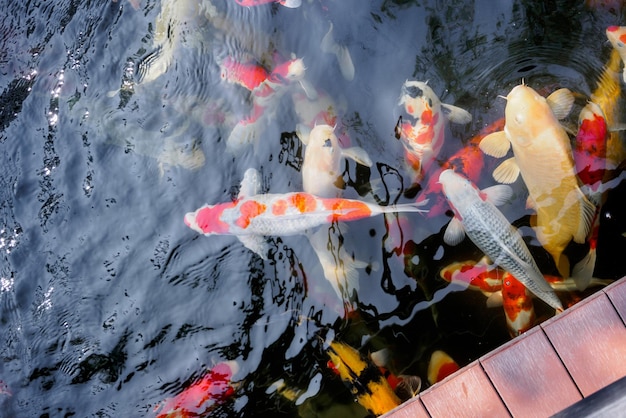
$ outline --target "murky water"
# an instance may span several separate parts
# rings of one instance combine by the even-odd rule
[[[426,80],[443,101],[468,109],[474,118],[468,126],[450,125],[442,156],[450,155],[484,127],[504,116],[504,95],[522,80],[542,93],[564,86],[589,97],[611,51],[604,32],[607,26],[625,24],[626,10],[618,1],[591,6],[581,1],[408,1],[312,0],[293,10],[276,4],[245,8],[230,0],[179,1],[177,20],[168,28],[173,43],[155,52],[162,3],[154,0],[82,1],[4,2],[0,26],[0,251],[0,416],[155,416],[155,407],[196,381],[217,363],[233,359],[238,365],[234,395],[211,411],[211,416],[367,416],[327,363],[324,341],[334,337],[366,353],[389,347],[394,371],[421,376],[424,381],[430,352],[440,348],[464,365],[509,339],[502,308],[487,308],[483,294],[449,287],[439,276],[439,270],[452,261],[481,256],[469,240],[456,249],[443,244],[441,232],[450,218],[444,214],[429,218],[419,214],[389,215],[357,221],[328,235],[368,265],[359,271],[358,289],[345,289],[342,301],[327,280],[306,237],[272,237],[270,256],[264,261],[231,237],[202,237],[184,225],[182,216],[206,203],[225,202],[236,196],[244,171],[251,166],[261,170],[263,192],[284,193],[301,189],[302,146],[294,133],[298,120],[290,92],[282,98],[259,140],[232,155],[225,146],[235,123],[247,116],[249,92],[222,79],[219,63],[227,54],[267,62],[293,54],[304,59],[307,79],[318,92],[326,92],[335,102],[352,144],[364,148],[375,163],[370,170],[347,163],[345,196],[385,204],[408,200],[403,194],[411,183],[404,168],[402,144],[394,138],[401,85],[408,79]],[[603,279],[624,277],[624,186],[611,190],[602,211],[595,277]],[[355,68],[354,80],[345,80],[335,56],[319,49],[332,21],[334,39],[349,49]],[[522,182],[516,184],[516,199],[501,210],[529,235]],[[531,239],[531,250],[545,273],[555,272],[547,254]],[[478,186],[491,186],[496,160],[487,158]],[[267,389],[280,378],[299,395],[292,399]],[[155,55],[171,53],[172,57],[163,73],[155,74]],[[537,317],[545,319],[554,313],[536,300]],[[579,247],[569,248],[572,258],[581,258]],[[564,299],[583,297],[597,287],[583,294],[561,295]]]

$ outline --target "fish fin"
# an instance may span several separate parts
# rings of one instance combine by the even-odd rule
[[[493,174],[493,178],[500,183],[509,184],[513,183],[518,177],[520,173],[520,169],[516,162],[515,157],[511,157],[503,162],[494,170]]]
[[[586,289],[590,285],[595,267],[596,261],[596,250],[593,248],[591,248],[587,255],[572,268],[572,272],[571,277],[573,279],[576,286],[577,290],[582,291]]]
[[[496,292],[494,292],[490,295],[488,297],[486,301],[486,306],[487,308],[491,308],[498,307],[503,305],[503,298],[501,290]]]
[[[241,121],[236,124],[226,141],[226,150],[232,154],[237,154],[241,152],[244,147],[255,142],[260,133],[259,121],[247,123]]]
[[[322,52],[334,54],[337,58],[340,69],[343,76],[347,81],[351,81],[354,77],[355,71],[354,65],[349,51],[347,47],[342,45],[337,44],[333,36],[334,27],[331,21],[329,30],[323,38],[320,45]]]
[[[269,249],[267,242],[264,236],[260,235],[241,235],[237,236],[240,241],[244,246],[258,255],[264,260],[266,260]]]
[[[341,152],[344,157],[349,158],[362,165],[368,167],[370,167],[374,164],[365,150],[359,147],[351,147],[349,148],[341,149]]]
[[[481,140],[479,144],[479,148],[486,154],[493,157],[498,158],[504,157],[510,149],[511,145],[504,131],[500,131],[492,133],[486,136]]]
[[[248,168],[244,174],[243,178],[240,185],[240,190],[238,195],[238,199],[254,196],[260,193],[261,185],[261,177],[259,172],[254,168]]]
[[[309,81],[304,78],[303,78],[298,81],[305,94],[309,100],[315,100],[319,97],[317,91],[312,85]]]
[[[527,198],[525,205],[526,210],[527,209],[531,209],[535,211],[539,210],[538,209],[537,205],[530,195]]]
[[[581,190],[577,189],[578,198],[581,206],[581,218],[579,221],[579,227],[575,234],[573,238],[575,243],[584,243],[590,231],[591,225],[596,213],[596,206],[588,200]]]
[[[546,100],[552,111],[555,117],[560,120],[566,118],[570,112],[574,101],[574,96],[570,90],[566,88],[562,88],[555,91],[546,98]]]
[[[463,240],[465,236],[465,232],[464,228],[460,219],[456,217],[453,217],[446,228],[444,235],[444,242],[449,245],[454,246],[458,244]]]
[[[472,115],[466,110],[456,106],[448,104],[441,103],[441,107],[448,120],[455,123],[462,124],[466,124],[472,121]]]
[[[501,185],[496,185],[485,188],[481,192],[486,195],[486,200],[490,202],[495,206],[499,206],[509,201],[513,195],[513,191],[511,187],[502,183]]]
[[[370,353],[370,358],[374,364],[378,367],[387,367],[390,361],[391,355],[390,349],[384,348]]]
[[[297,8],[301,6],[302,2],[302,0],[283,0],[279,3],[282,5],[288,8]]]
[[[304,145],[308,145],[309,140],[311,131],[311,129],[305,125],[301,124],[297,124],[296,127],[296,134],[300,140]]]

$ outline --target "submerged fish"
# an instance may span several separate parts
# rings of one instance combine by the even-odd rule
[[[269,77],[269,72],[262,66],[253,62],[239,62],[230,56],[226,56],[220,64],[221,72],[220,76],[224,81],[237,84],[251,91],[255,89]]]
[[[454,212],[455,216],[448,225],[444,234],[444,241],[450,245],[458,244],[466,234],[478,248],[482,250],[494,263],[512,274],[537,296],[552,307],[558,310],[563,309],[560,301],[539,270],[531,254],[518,231],[512,226],[505,217],[495,206],[504,202],[511,197],[512,192],[509,186],[503,185],[494,186],[479,191],[470,181],[451,170],[446,170],[440,174],[439,180]]]
[[[401,140],[405,148],[405,157],[408,165],[415,174],[415,182],[419,181],[440,152],[444,142],[445,126],[445,117],[452,122],[463,124],[469,123],[472,118],[468,112],[458,107],[440,102],[439,98],[426,83],[417,81],[406,81],[403,86],[399,104],[412,119],[412,121],[405,121],[400,117],[396,129],[396,138]]]
[[[321,42],[320,48],[322,52],[335,54],[342,74],[345,80],[350,81],[354,79],[355,73],[355,68],[349,51],[347,47],[336,42],[333,36],[333,31],[334,27],[331,21],[329,30],[323,38]]]
[[[235,390],[231,381],[232,377],[238,370],[238,366],[236,362],[223,362],[217,364],[203,376],[201,380],[193,384],[176,396],[165,401],[156,408],[159,412],[156,418],[192,417],[203,416],[216,406],[224,402],[234,394]]]
[[[376,365],[365,360],[357,350],[341,342],[331,342],[327,352],[330,359],[328,366],[348,384],[358,403],[376,416],[381,415],[400,405],[401,401],[391,388],[388,382],[382,375]]]
[[[265,259],[267,253],[264,235],[295,235],[305,233],[308,229],[338,221],[350,221],[369,217],[385,213],[404,212],[425,212],[414,203],[384,207],[357,200],[334,198],[321,198],[308,193],[300,192],[281,194],[258,194],[259,176],[255,169],[248,169],[244,176],[237,201],[204,206],[193,212],[187,213],[184,218],[185,224],[195,231],[207,235],[235,235],[247,247]]]
[[[531,294],[525,286],[512,275],[506,271],[502,280],[502,301],[508,330],[511,337],[515,337],[527,331],[534,325],[535,319],[535,312]]]
[[[611,26],[606,29],[606,34],[608,39],[612,45],[614,49],[618,52],[623,64],[626,63],[626,26]],[[623,70],[623,79],[626,83],[626,64]]]
[[[446,353],[441,350],[436,350],[431,355],[430,361],[429,361],[427,374],[429,383],[432,385],[443,380],[460,369],[459,365]]]
[[[480,147],[486,154],[496,157],[503,157],[512,146],[514,156],[506,160],[496,168],[493,174],[495,180],[502,183],[513,183],[521,173],[529,193],[528,204],[536,210],[536,231],[537,237],[546,250],[551,254],[562,277],[570,277],[569,259],[561,254],[572,239],[578,243],[584,243],[590,228],[590,224],[596,208],[585,196],[578,185],[569,137],[560,124],[558,119],[569,112],[573,98],[569,92],[562,89],[555,92],[546,99],[541,96],[528,86],[518,85],[508,94],[505,112],[505,130],[488,135],[481,141]],[[518,274],[511,272],[519,279],[523,281]]]
[[[573,156],[577,175],[581,182],[589,188],[589,192],[597,192],[601,182],[604,178],[607,166],[606,157],[606,143],[608,131],[606,119],[602,110],[597,104],[590,102],[581,110],[579,117],[579,128],[577,133],[573,150]],[[592,199],[599,204],[599,197]]]
[[[301,135],[306,147],[302,168],[303,190],[308,193],[323,197],[339,197],[342,193],[342,183],[343,163],[345,158],[349,158],[360,164],[368,167],[372,167],[372,162],[365,150],[359,147],[342,148],[337,137],[334,132],[334,128],[328,125],[316,125],[308,135]]]

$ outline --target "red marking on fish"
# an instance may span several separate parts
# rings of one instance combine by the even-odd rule
[[[211,370],[199,381],[191,385],[178,395],[168,400],[159,408],[161,412],[156,418],[182,417],[191,417],[204,415],[209,409],[216,405],[224,402],[235,393],[230,381],[232,375],[232,371],[229,365],[225,363],[219,363]]]
[[[372,212],[368,206],[364,203],[359,201],[336,198],[330,198],[323,201],[325,207],[333,212],[328,218],[330,222],[356,220],[372,216]]]
[[[460,368],[456,362],[451,362],[443,364],[442,364],[438,371],[437,376],[437,380],[435,381],[439,382],[459,370]]]
[[[512,336],[516,336],[530,329],[533,325],[535,319],[534,308],[531,294],[528,291],[525,286],[509,273],[506,273],[502,286],[502,292],[503,306],[507,321],[507,325]]]
[[[602,180],[606,171],[606,160],[608,131],[606,121],[599,107],[590,102],[582,111],[580,124],[573,150],[574,160],[577,174],[582,183],[591,186]]]
[[[228,202],[219,204],[209,207],[202,208],[196,215],[196,222],[199,228],[205,233],[213,233],[224,234],[228,232],[230,228],[229,225],[221,220],[221,215],[224,210],[234,208],[237,203],[235,202]]]
[[[272,207],[272,214],[276,216],[279,216],[284,215],[289,207],[289,203],[286,200],[282,199],[275,202]]]
[[[221,67],[222,67],[221,76],[226,81],[240,85],[251,91],[258,87],[263,82],[268,78],[269,74],[262,66],[252,63],[242,63],[229,56],[223,60]]]
[[[267,209],[265,205],[260,203],[253,200],[250,200],[243,203],[239,208],[241,215],[236,221],[236,224],[240,227],[244,229],[250,225],[251,219],[264,213]]]

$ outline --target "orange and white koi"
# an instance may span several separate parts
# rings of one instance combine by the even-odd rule
[[[470,113],[458,107],[441,102],[435,93],[426,83],[417,81],[406,81],[403,86],[399,104],[410,117],[406,122],[400,115],[395,131],[396,138],[401,140],[405,148],[405,157],[408,165],[415,174],[416,183],[421,179],[441,150],[444,141],[445,127],[444,119],[446,118],[452,122],[463,124],[469,123],[472,118]]]
[[[535,312],[531,294],[523,284],[517,280],[514,276],[505,271],[502,281],[502,301],[508,330],[511,337],[515,337],[528,330],[534,325],[535,319]]]
[[[469,260],[457,262],[453,262],[440,270],[440,277],[444,280],[450,283],[457,283],[467,287],[468,289],[480,291],[488,294],[501,291],[502,287],[502,279],[504,271],[497,268],[486,259],[488,258],[484,257],[478,261]]]
[[[614,49],[618,52],[623,64],[626,63],[626,26],[611,26],[606,29],[606,34],[608,39],[612,45]],[[623,70],[623,79],[626,83],[626,64]]]
[[[272,3],[277,3],[288,8],[297,8],[301,6],[302,0],[235,0],[236,3],[242,6],[246,7],[250,7],[262,5]]]
[[[429,361],[427,374],[429,383],[432,385],[443,380],[460,369],[459,365],[446,353],[441,350],[436,350],[431,355],[430,361]]]
[[[155,408],[159,412],[156,418],[192,417],[203,416],[216,406],[223,403],[235,394],[235,389],[231,381],[233,374],[237,373],[238,367],[236,362],[226,362],[218,363],[210,370],[197,382],[191,385],[178,395],[163,402]]]
[[[578,243],[584,243],[590,229],[590,225],[595,212],[595,207],[586,197],[579,187],[574,165],[569,137],[558,120],[568,114],[574,99],[567,89],[558,90],[545,99],[527,85],[518,85],[508,94],[505,112],[505,127],[503,131],[490,134],[481,141],[480,147],[486,154],[496,157],[504,157],[511,147],[515,156],[506,160],[496,168],[493,174],[494,179],[501,183],[513,183],[521,174],[529,193],[528,204],[537,211],[535,230],[539,241],[552,256],[562,277],[569,277],[570,273],[569,260],[561,254],[572,239]],[[521,279],[518,274],[512,272],[516,278]]]
[[[205,235],[236,235],[244,245],[262,257],[266,256],[264,235],[293,235],[305,233],[308,229],[338,221],[352,221],[385,213],[406,212],[424,212],[414,203],[383,207],[358,200],[335,198],[322,198],[303,192],[280,194],[256,194],[260,185],[258,172],[254,169],[248,169],[244,176],[237,201],[204,206],[193,212],[187,213],[184,218],[185,224],[194,230]]]
[[[396,375],[389,370],[390,360],[390,350],[384,347],[383,349],[370,353],[369,357],[378,368],[382,375],[387,381],[389,385],[399,399],[403,402],[417,395],[420,391],[422,384],[421,378],[419,376],[402,374]]]
[[[518,231],[514,228],[496,206],[510,199],[512,192],[511,188],[505,185],[492,186],[481,191],[470,181],[451,170],[446,170],[441,173],[439,180],[454,212],[455,216],[448,225],[444,234],[444,242],[450,245],[456,245],[467,235],[478,248],[497,265],[514,275],[538,297],[555,309],[562,311],[562,304],[539,270],[535,261]]]
[[[227,56],[220,64],[221,72],[221,77],[224,81],[240,85],[250,91],[255,89],[269,77],[269,72],[262,66],[256,63],[248,62],[240,62],[236,60],[231,56]]]
[[[343,380],[350,388],[357,402],[365,408],[371,413],[377,416],[381,415],[400,405],[401,401],[392,389],[388,382],[382,375],[376,365],[364,359],[358,351],[346,344],[333,341],[328,348],[327,353],[331,360],[327,364],[329,368]]]
[[[608,131],[606,120],[601,108],[593,102],[589,102],[582,110],[579,117],[579,128],[576,136],[575,145],[573,149],[573,156],[577,174],[582,183],[588,187],[590,192],[594,192],[598,191],[600,184],[604,177],[607,166],[606,157],[606,143]],[[599,203],[599,196],[591,200],[593,200]]]

